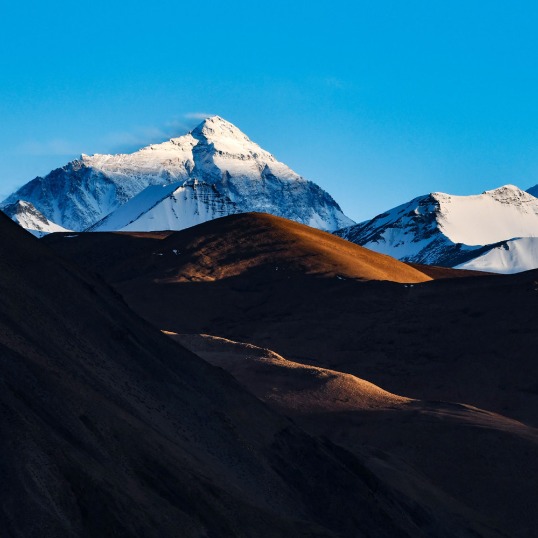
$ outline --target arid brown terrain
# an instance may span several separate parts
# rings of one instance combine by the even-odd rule
[[[179,232],[133,233],[54,234],[40,241],[112,285],[125,302],[155,327],[176,334],[175,339],[205,360],[230,372],[246,388],[281,415],[288,415],[314,438],[323,438],[358,460],[383,486],[378,489],[414,505],[411,536],[461,535],[468,528],[470,535],[536,536],[538,495],[532,477],[538,475],[538,366],[533,358],[538,339],[533,316],[538,300],[538,272],[501,276],[409,265],[372,252],[325,233],[263,213],[230,216]],[[178,352],[177,363],[181,370],[182,356]]]
[[[533,315],[538,303],[538,270],[509,276],[479,274],[465,278],[445,278],[458,270],[413,267],[410,274],[407,265],[336,238],[333,244],[316,250],[317,244],[333,241],[333,236],[280,218],[259,214],[246,214],[223,218],[181,232],[145,234],[83,234],[65,239],[63,234],[52,234],[43,240],[63,255],[99,274],[113,285],[133,309],[162,330],[180,333],[205,333],[268,348],[294,361],[339,370],[373,382],[391,392],[415,398],[467,403],[538,426],[538,365],[532,352],[538,347],[538,336]],[[347,248],[340,271],[335,258],[342,243]],[[305,245],[304,238],[296,233],[305,229],[314,238]],[[430,281],[437,272],[442,278]]]
[[[133,313],[110,286],[54,254],[45,243],[34,238],[0,214],[0,281],[2,301],[0,311],[0,428],[0,472],[2,487],[0,494],[0,536],[5,537],[80,537],[365,536],[449,536],[498,535],[490,524],[446,508],[440,503],[433,508],[419,509],[412,495],[405,495],[369,469],[366,461],[327,440],[309,435],[282,414],[277,413],[246,391],[232,376],[200,359]]]

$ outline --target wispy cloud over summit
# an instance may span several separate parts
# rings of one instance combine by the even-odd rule
[[[187,119],[204,120],[214,115],[214,114],[202,112],[189,112],[183,116]]]
[[[49,140],[39,140],[31,139],[18,145],[15,149],[15,154],[35,157],[56,156],[76,156],[82,153],[106,153],[129,152],[150,144],[159,143],[171,138],[180,136],[193,128],[193,121],[187,121],[185,116],[180,119],[174,118],[159,125],[147,126],[136,126],[129,129],[105,133],[91,143],[60,138],[53,138]]]
[[[142,146],[154,143],[158,143],[170,138],[179,136],[187,132],[190,127],[185,121],[174,118],[160,125],[152,126],[139,126],[127,131],[119,131],[108,133],[103,137],[102,142],[110,147],[109,151],[113,151],[130,149],[135,149]]]

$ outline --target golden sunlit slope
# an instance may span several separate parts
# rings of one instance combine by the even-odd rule
[[[255,346],[208,335],[181,335],[164,331],[167,335],[212,364],[224,368],[258,397],[287,412],[302,413],[358,411],[367,409],[390,408],[410,402],[410,399],[392,394],[369,382],[352,375],[289,361],[272,351]]]
[[[182,243],[184,250],[192,253],[192,260],[182,268],[186,278],[219,279],[239,275],[253,268],[263,268],[274,271],[281,270],[299,271],[308,274],[369,280],[389,280],[397,282],[422,282],[430,280],[428,276],[390,257],[378,254],[341,239],[331,234],[282,218],[260,213],[251,213],[231,216],[207,223],[183,232]],[[162,246],[167,249],[176,239],[175,234],[167,238]]]
[[[95,259],[91,262],[93,269],[105,271],[117,281],[130,277],[154,274],[155,278],[182,281],[204,280],[211,281],[238,275],[252,270],[300,272],[304,274],[365,280],[387,280],[396,282],[415,283],[431,280],[426,274],[399,261],[363,248],[333,235],[283,218],[261,213],[247,213],[220,218],[182,231],[144,234],[139,233],[95,234],[57,234],[44,239],[52,245],[65,241],[58,249],[66,253],[78,253],[82,258],[90,252]]]
[[[181,232],[154,234],[81,234],[72,238],[64,234],[54,234],[42,239],[67,258],[95,271],[113,284],[133,309],[157,327],[177,333],[206,333],[269,348],[292,360],[352,374],[372,382],[394,393],[425,400],[459,401],[538,426],[537,384],[538,363],[534,359],[538,338],[534,316],[538,294],[538,270],[516,275],[471,275],[461,278],[450,278],[456,270],[425,268],[436,280],[414,284],[344,277],[320,278],[319,274],[336,274],[329,255],[321,255],[312,237],[327,237],[320,231],[306,229],[313,255],[296,256],[305,242],[289,230],[304,230],[300,225],[265,215],[249,214],[219,219]],[[352,267],[356,276],[365,275],[363,264]],[[400,262],[387,259],[397,267]],[[224,279],[221,274],[235,274]]]

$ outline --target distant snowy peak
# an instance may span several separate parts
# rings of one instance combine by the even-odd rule
[[[534,197],[527,192],[512,184],[508,184],[498,188],[486,191],[480,195],[474,195],[478,197],[486,197],[488,196],[501,203],[507,203],[517,205],[523,205],[535,202]],[[464,196],[464,198],[469,198],[469,196]]]
[[[261,211],[284,217],[327,230],[333,230],[352,224],[329,194],[313,183],[303,178],[251,140],[235,126],[218,116],[207,119],[189,133],[162,143],[150,145],[130,154],[83,156],[41,178],[35,178],[4,201],[3,206],[12,203],[18,199],[28,200],[50,220],[74,230],[93,229],[107,217],[108,225],[137,210],[144,213],[152,207],[141,208],[142,201],[151,199],[148,193],[134,202],[133,198],[149,187],[174,184],[176,189],[183,185],[191,208],[208,217],[225,207],[236,212]],[[196,214],[191,215],[181,207],[180,196],[174,210],[179,214],[185,213],[183,220],[166,217],[147,219],[143,225],[151,226],[150,222],[174,222],[177,227],[184,227],[197,220]],[[112,218],[112,213],[131,200],[135,204]],[[211,207],[202,207],[206,199]],[[207,189],[212,186],[212,195]]]
[[[407,203],[392,209],[368,221],[337,231],[337,235],[378,252],[390,255],[404,261],[447,266],[454,266],[468,261],[483,252],[482,247],[517,237],[538,237],[538,199],[513,185],[507,185],[478,195],[466,196],[456,196],[443,193],[434,193],[416,198]]]
[[[40,237],[49,233],[58,232],[67,232],[68,230],[50,221],[30,203],[23,200],[18,200],[12,204],[5,206],[3,210],[10,218],[35,236]]]

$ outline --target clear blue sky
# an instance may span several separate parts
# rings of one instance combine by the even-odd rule
[[[2,4],[0,15],[0,195],[6,195],[21,184],[83,153],[127,151],[181,133],[198,122],[197,114],[221,114],[301,174],[327,188],[351,218],[362,220],[418,195],[435,190],[466,195],[512,182],[526,189],[538,181],[538,2],[411,0],[389,1],[280,1],[262,2],[224,1],[66,2],[30,2]]]

